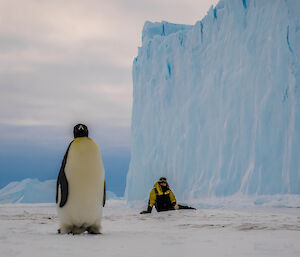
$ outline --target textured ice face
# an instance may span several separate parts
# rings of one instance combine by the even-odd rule
[[[161,176],[166,176],[172,189],[178,198],[192,199],[202,196],[225,196],[237,193],[250,194],[281,194],[285,193],[300,194],[300,67],[299,63],[300,49],[300,24],[299,20],[300,6],[298,0],[280,1],[249,1],[229,0],[220,2],[215,8],[211,8],[205,18],[192,26],[176,25],[165,22],[159,23],[146,22],[143,31],[143,44],[133,65],[132,151],[125,196],[129,200],[139,200],[146,199],[155,181]]]

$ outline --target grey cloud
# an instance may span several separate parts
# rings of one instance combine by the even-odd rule
[[[81,121],[88,123],[97,128],[98,133],[104,141],[129,145],[129,138],[132,96],[131,65],[141,41],[142,26],[146,20],[167,20],[180,23],[192,23],[201,18],[208,9],[209,3],[218,1],[198,1],[188,0],[175,2],[170,0],[161,1],[157,0],[152,1],[136,0],[122,1],[118,0],[104,1],[95,0],[79,1],[62,1],[58,0],[48,1],[22,1],[12,0],[10,1],[0,1],[0,15],[1,19],[0,28],[0,126],[9,126],[9,137],[25,140],[33,130],[40,140],[44,140],[42,136],[47,129],[59,137],[58,131]],[[21,133],[23,127],[26,133]],[[201,9],[203,3],[205,7]]]
[[[64,124],[62,127],[56,124],[52,124],[47,126],[15,126],[2,124],[0,127],[0,139],[1,143],[0,154],[4,154],[16,147],[25,146],[29,149],[36,147],[41,147],[45,146],[50,149],[57,149],[58,146],[65,150],[66,147],[73,138],[73,127],[79,122],[83,122],[85,121],[80,120]],[[89,127],[90,137],[94,139],[102,148],[107,150],[112,149],[128,148],[129,142],[129,129],[127,128],[115,126],[111,127],[106,124],[101,124],[94,122],[85,122],[85,124]]]
[[[106,67],[100,68],[98,64],[85,66],[83,62],[76,64],[61,64],[51,68],[47,67],[43,67],[38,71],[31,74],[6,74],[0,78],[1,92],[2,90],[0,105],[1,110],[8,110],[0,115],[0,121],[6,120],[15,123],[18,119],[22,124],[22,120],[30,120],[35,119],[41,123],[50,123],[56,120],[61,124],[66,120],[71,120],[78,116],[96,120],[110,122],[116,125],[120,123],[124,124],[124,118],[129,128],[130,117],[131,91],[129,71],[124,68],[113,68]],[[101,88],[105,87],[115,88],[126,97],[125,101],[109,97]]]
[[[29,46],[29,42],[28,42],[22,38],[14,36],[6,35],[2,35],[4,34],[0,35],[0,52],[4,52],[13,51],[15,50],[27,48]]]

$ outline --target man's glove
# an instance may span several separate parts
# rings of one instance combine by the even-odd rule
[[[174,205],[174,209],[177,210],[179,209],[179,207],[176,203],[176,205]]]
[[[144,210],[140,212],[140,214],[144,214],[151,213],[152,209],[152,207],[150,206],[148,206],[147,210]]]
[[[145,210],[144,210],[139,213],[141,214],[146,214],[151,213],[149,211]]]

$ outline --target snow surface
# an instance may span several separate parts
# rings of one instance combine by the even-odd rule
[[[143,41],[133,65],[133,82],[132,137],[131,160],[127,180],[125,196],[129,200],[146,200],[153,185],[160,176],[166,176],[177,198],[182,199],[198,199],[204,197],[216,197],[240,194],[258,196],[266,195],[266,199],[273,195],[284,194],[299,196],[300,192],[300,46],[300,0],[259,1],[255,0],[221,0],[215,8],[211,8],[205,18],[192,26],[176,25],[165,22],[157,23],[146,22],[143,31]]]
[[[38,179],[32,179],[28,178],[18,182],[12,182],[7,185],[0,190],[0,204],[3,203],[48,203],[55,202],[56,196],[56,180],[39,181]],[[116,199],[117,197],[113,192],[107,191],[106,195],[107,199]]]
[[[56,256],[73,257],[92,256],[119,257],[138,257],[159,256],[172,257],[181,256],[230,257],[253,256],[258,257],[262,256],[279,257],[285,256],[294,257],[300,256],[300,209],[290,208],[283,208],[279,209],[269,208],[233,209],[215,209],[183,210],[160,213],[154,211],[148,215],[137,214],[141,209],[129,208],[123,200],[109,200],[104,210],[104,216],[102,221],[103,229],[103,235],[92,235],[84,234],[75,236],[71,235],[60,235],[56,233],[59,224],[54,204],[0,204],[0,255],[7,257],[33,257],[38,256],[51,257]]]

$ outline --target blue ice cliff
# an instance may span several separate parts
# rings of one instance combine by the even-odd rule
[[[133,82],[132,139],[131,160],[127,178],[125,197],[129,200],[146,200],[155,180],[165,175],[177,197],[183,199],[194,199],[210,196],[228,196],[236,194],[253,195],[300,194],[300,23],[300,0],[290,0],[263,1],[259,0],[221,0],[215,8],[212,7],[204,18],[193,26],[171,24],[167,22],[156,23],[146,22],[143,29],[142,44],[133,63]]]

